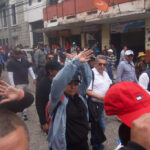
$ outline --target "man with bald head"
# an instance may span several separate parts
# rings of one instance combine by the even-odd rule
[[[28,131],[26,126],[22,120],[14,113],[7,110],[0,110],[0,149],[3,150],[29,150],[29,140]]]

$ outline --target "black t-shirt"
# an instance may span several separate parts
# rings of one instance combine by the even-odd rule
[[[73,97],[66,94],[65,94],[69,99],[67,106],[66,112],[67,116],[66,121],[66,137],[67,145],[70,144],[77,144],[87,140],[88,133],[89,129],[87,117],[87,110],[84,103],[83,102],[77,94]]]
[[[13,58],[8,62],[7,67],[7,71],[9,72],[13,72],[13,77],[15,85],[22,84],[27,84],[29,83],[28,78],[28,68],[32,66],[31,65],[27,60],[23,59],[21,59],[21,61],[18,60],[14,58]]]

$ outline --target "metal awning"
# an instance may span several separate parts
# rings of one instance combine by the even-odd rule
[[[150,11],[142,10],[141,11],[133,12],[129,12],[125,14],[120,14],[113,16],[107,16],[87,20],[76,22],[68,23],[64,24],[60,23],[56,22],[58,23],[51,24],[52,26],[45,28],[42,29],[42,33],[43,32],[47,33],[48,32],[64,30],[71,29],[76,27],[80,27],[96,24],[113,23],[118,22],[130,20],[137,20],[141,19],[150,18]]]
[[[57,31],[71,29],[79,27],[81,27],[93,24],[93,23],[90,22],[88,23],[84,21],[80,21],[78,22],[74,22],[65,24],[61,24],[63,23],[56,25],[58,26],[53,26],[45,28],[42,30],[45,32]]]
[[[97,18],[86,20],[87,23],[92,22],[96,24],[98,23],[102,24],[105,23],[112,23],[124,21],[133,20],[137,20],[141,19],[150,18],[150,12],[145,10],[140,10],[142,11],[136,11],[130,12],[123,14],[118,14],[114,16],[106,16],[106,17],[104,16]]]

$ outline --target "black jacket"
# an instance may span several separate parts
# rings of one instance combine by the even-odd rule
[[[18,101],[7,102],[2,104],[0,104],[0,109],[6,109],[13,112],[18,113],[16,112],[21,112],[26,108],[28,107],[33,103],[34,99],[33,95],[27,92],[24,93],[24,98]]]
[[[51,88],[51,82],[52,82],[49,78],[48,76],[45,76],[40,82],[37,86],[36,89],[36,107],[37,111],[40,121],[41,125],[43,125],[47,123],[46,120],[45,112],[45,108],[49,100],[49,95]]]
[[[127,146],[121,148],[118,150],[146,150],[146,149],[142,147],[142,146],[134,142],[128,142]]]
[[[27,84],[29,83],[28,76],[28,68],[32,67],[31,66],[31,64],[26,60],[25,59],[21,59],[21,61],[16,60],[18,59],[13,58],[9,60],[7,64],[7,71],[9,72],[13,72],[13,76],[15,85],[22,84]]]

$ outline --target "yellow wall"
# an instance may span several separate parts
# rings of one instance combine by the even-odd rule
[[[81,33],[81,47],[84,48],[85,48],[85,33]]]
[[[102,37],[101,35],[102,39],[102,48],[103,50],[105,45],[108,46],[110,45],[110,25],[108,24],[103,24],[102,27],[102,33],[101,31]]]
[[[44,44],[49,45],[49,43],[47,35],[44,33],[43,34],[44,40]]]
[[[73,35],[77,35],[81,34],[81,28],[73,28],[71,31],[72,36]]]

